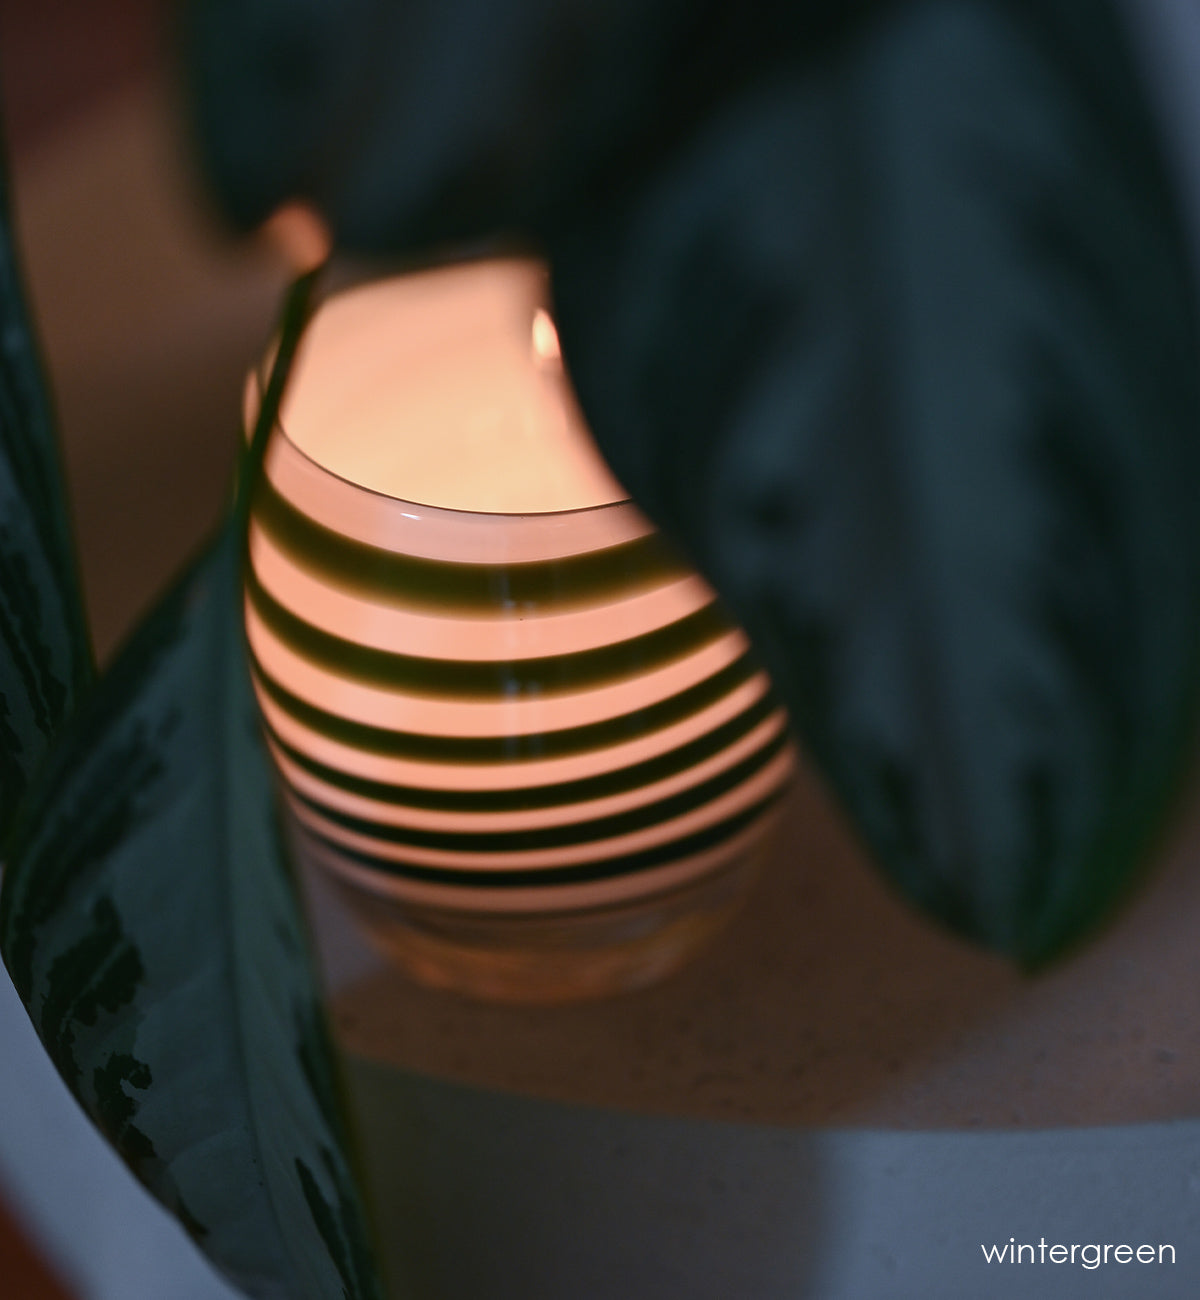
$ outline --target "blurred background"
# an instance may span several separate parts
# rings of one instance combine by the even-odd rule
[[[387,985],[401,1066],[444,1077],[572,1100],[779,1123],[916,1127],[1129,1122],[1200,1115],[1200,983],[1194,951],[1200,908],[1196,815],[1173,845],[1166,868],[1120,924],[1069,965],[1030,987],[1003,964],[935,933],[882,893],[811,785],[800,792],[797,814],[819,860],[839,865],[835,880],[777,878],[714,958],[674,986],[618,1013],[595,1008],[569,1022],[484,1011]],[[169,63],[171,4],[158,0],[0,0],[0,85],[19,232],[39,331],[53,380],[90,617],[101,661],[215,521],[229,486],[243,374],[265,345],[287,273],[268,247],[225,233],[190,165]],[[215,1300],[229,1295],[89,1128],[43,1055],[6,978],[0,978],[0,1296],[5,1300]],[[1200,213],[1200,9],[1193,0],[1128,0],[1193,219]],[[803,907],[813,919],[811,942],[802,946],[779,920]]]
[[[57,403],[96,650],[101,659],[212,522],[223,500],[236,443],[242,377],[270,327],[285,273],[265,250],[224,233],[188,163],[190,153],[173,93],[170,21],[174,8],[164,0],[54,0],[36,5],[0,2],[0,64],[19,237]]]

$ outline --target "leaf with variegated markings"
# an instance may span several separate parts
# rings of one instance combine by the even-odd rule
[[[8,828],[33,769],[57,730],[92,678],[91,655],[67,515],[53,418],[26,311],[9,217],[4,169],[0,159],[0,838]]]
[[[0,946],[14,982],[56,1065],[90,1115],[138,1175],[179,1219],[220,1269],[250,1295],[292,1300],[375,1300],[379,1293],[337,1103],[337,1088],[299,908],[281,845],[271,778],[247,672],[241,616],[241,566],[245,516],[240,509],[144,623],[64,732],[34,785],[16,827],[0,907]],[[255,451],[277,408],[282,366],[264,398]],[[296,297],[281,354],[291,355],[303,302]]]
[[[755,80],[702,123],[672,163],[562,236],[553,252],[563,349],[600,442],[632,494],[685,543],[756,636],[812,752],[891,878],[909,897],[962,932],[1035,964],[1092,927],[1137,875],[1188,757],[1200,680],[1200,343],[1189,260],[1125,42],[1108,7],[1049,0],[898,5],[852,36]]]

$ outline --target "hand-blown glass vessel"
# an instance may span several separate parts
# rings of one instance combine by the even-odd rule
[[[537,265],[516,261],[479,264],[389,280],[333,297],[317,314],[302,347],[253,507],[245,615],[256,687],[299,850],[337,880],[370,934],[421,980],[483,996],[553,1002],[643,984],[677,967],[730,912],[745,888],[793,760],[784,714],[746,643],[703,580],[681,562],[608,474],[581,422],[565,379]]]

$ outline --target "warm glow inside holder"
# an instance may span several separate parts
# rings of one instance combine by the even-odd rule
[[[563,372],[540,267],[528,261],[469,264],[376,283],[332,298],[317,313],[302,346],[253,508],[245,613],[256,687],[300,853],[335,879],[372,936],[422,980],[485,996],[554,1001],[643,984],[675,968],[718,927],[743,893],[793,761],[784,714],[746,643],[701,578],[682,564],[612,478],[583,424]]]

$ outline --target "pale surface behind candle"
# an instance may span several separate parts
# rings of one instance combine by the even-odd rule
[[[470,264],[382,282],[339,295],[324,306],[308,331],[280,421],[287,435],[306,455],[342,478],[396,498],[458,510],[524,514],[580,509],[623,499],[626,495],[604,464],[584,424],[564,375],[553,328],[545,309],[545,275],[537,263],[516,260]]]

